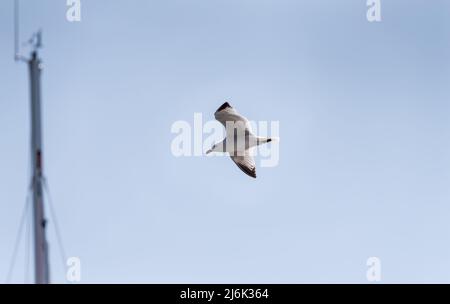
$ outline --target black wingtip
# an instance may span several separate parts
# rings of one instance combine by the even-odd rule
[[[250,171],[249,172],[245,172],[251,177],[256,178],[256,172],[254,168]]]
[[[227,108],[232,108],[230,104],[227,102],[226,102],[220,106],[217,110],[216,112],[218,112]]]
[[[272,140],[273,139],[269,138],[268,137],[267,142],[271,142]]]
[[[249,176],[255,178],[256,178],[256,168],[252,167],[254,168],[249,168],[238,163],[236,163],[239,168],[245,173]]]

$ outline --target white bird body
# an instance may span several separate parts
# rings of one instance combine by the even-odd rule
[[[227,144],[228,136],[220,142],[214,145],[214,149],[211,149],[210,153],[211,152],[219,152],[230,153],[230,155],[242,153],[243,152],[264,143],[269,142],[272,140],[270,138],[254,136],[253,134],[245,134],[245,146],[241,147],[239,144],[231,145]]]
[[[264,143],[270,142],[271,138],[255,136],[252,132],[249,121],[228,104],[226,101],[214,114],[216,119],[223,124],[226,129],[227,138],[216,144],[214,144],[212,148],[206,152],[206,154],[213,152],[222,152],[229,153],[231,158],[241,170],[250,176],[256,178],[256,173],[255,162],[250,152],[250,149]]]

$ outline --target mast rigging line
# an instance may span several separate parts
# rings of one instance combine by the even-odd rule
[[[16,260],[18,254],[18,250],[20,243],[23,228],[26,222],[28,211],[30,205],[30,196],[32,188],[32,183],[31,183],[28,189],[25,201],[25,205],[23,206],[22,213],[20,221],[18,230],[16,236],[13,252],[9,266],[8,272],[5,281],[7,284],[11,282],[13,272]]]

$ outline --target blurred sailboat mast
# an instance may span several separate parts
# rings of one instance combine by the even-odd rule
[[[33,203],[32,207],[33,217],[34,256],[35,284],[45,284],[49,283],[48,245],[46,239],[46,221],[44,213],[43,178],[43,161],[42,140],[41,107],[41,98],[40,77],[42,68],[41,61],[38,54],[38,50],[42,45],[42,37],[41,30],[35,33],[28,42],[32,49],[30,59],[20,55],[19,46],[19,0],[14,0],[14,44],[15,52],[14,57],[16,61],[20,61],[27,62],[29,68],[31,116],[31,152],[32,174],[32,187]]]

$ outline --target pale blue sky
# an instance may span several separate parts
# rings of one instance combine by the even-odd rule
[[[81,257],[83,282],[254,282],[258,283],[305,282],[366,282],[366,259],[372,255],[382,259],[382,282],[450,282],[450,88],[450,1],[382,0],[382,23],[367,23],[365,0],[272,0],[246,0],[82,1],[82,23],[66,22],[66,1],[22,1],[22,41],[38,26],[44,30],[43,72],[44,164],[68,255]],[[0,1],[0,279],[6,276],[28,181],[29,151],[29,114],[27,65],[13,62],[12,0]],[[227,158],[174,158],[170,152],[171,124],[178,119],[192,121],[194,112],[202,112],[204,119],[212,119],[214,110],[227,100],[252,120],[280,120],[280,164],[274,168],[257,168],[258,177],[255,181],[244,174]],[[51,252],[53,282],[64,282],[64,273],[58,253],[54,229],[51,225],[48,234]],[[22,245],[12,281],[23,282],[25,261]]]

